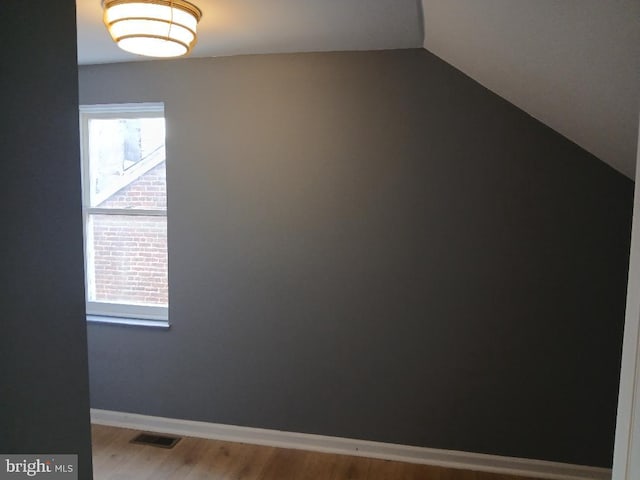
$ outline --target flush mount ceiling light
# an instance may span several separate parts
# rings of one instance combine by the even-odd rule
[[[103,0],[104,15],[103,19],[113,39],[121,49],[135,54],[156,57],[175,57],[188,54],[196,43],[196,27],[202,16],[201,10],[190,2],[183,0]]]

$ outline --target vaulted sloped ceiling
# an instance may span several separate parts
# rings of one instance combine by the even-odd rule
[[[640,0],[266,0],[192,0],[205,12],[199,28],[199,41],[192,55],[199,57],[288,52],[414,48],[424,47],[628,176],[633,177],[636,159],[640,89]],[[111,41],[102,22],[101,0],[77,0],[78,30],[78,59],[80,64],[107,63],[146,60],[119,50]]]
[[[638,129],[640,90],[640,0],[422,0],[425,26],[425,47],[477,81],[584,148],[627,176],[633,177],[635,170]]]

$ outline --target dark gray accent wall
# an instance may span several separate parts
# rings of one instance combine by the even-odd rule
[[[27,2],[11,0],[0,2],[0,44],[4,45],[0,70],[0,94],[2,98],[2,126],[0,132],[1,219],[0,244],[0,453],[79,454],[79,479],[92,479],[89,413],[89,396],[83,271],[78,120],[78,83],[76,57],[75,1]]]
[[[611,466],[632,208],[632,182],[603,163],[424,50],[259,56],[93,66],[80,68],[80,103],[165,101],[167,122],[170,307],[170,331],[99,325],[89,326],[92,407],[170,417],[601,466]]]

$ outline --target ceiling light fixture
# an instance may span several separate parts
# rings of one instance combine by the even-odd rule
[[[135,54],[156,57],[174,57],[186,55],[191,51],[196,42],[196,27],[202,16],[201,10],[190,2],[183,0],[103,0],[104,15],[103,19],[113,39],[121,49]]]

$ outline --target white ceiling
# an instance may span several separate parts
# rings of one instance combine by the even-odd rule
[[[640,89],[640,0],[264,0],[193,0],[205,13],[198,28],[199,40],[191,56],[204,57],[267,53],[350,50],[369,50],[425,47],[482,84],[581,146],[629,177],[633,177],[636,159]],[[120,50],[113,44],[102,22],[101,0],[76,0],[78,24],[78,63],[87,64],[138,61],[144,59]]]
[[[421,47],[423,39],[420,0],[192,0],[203,12],[203,17],[198,26],[198,42],[191,55],[197,57],[227,56],[241,54],[350,50],[370,50]],[[87,64],[138,61],[145,59],[122,51],[113,44],[102,22],[101,0],[76,0],[78,31],[78,64]]]
[[[439,56],[477,81],[573,141],[629,177],[633,177],[635,169],[638,129],[640,90],[640,0],[423,0],[425,27],[425,48]]]

